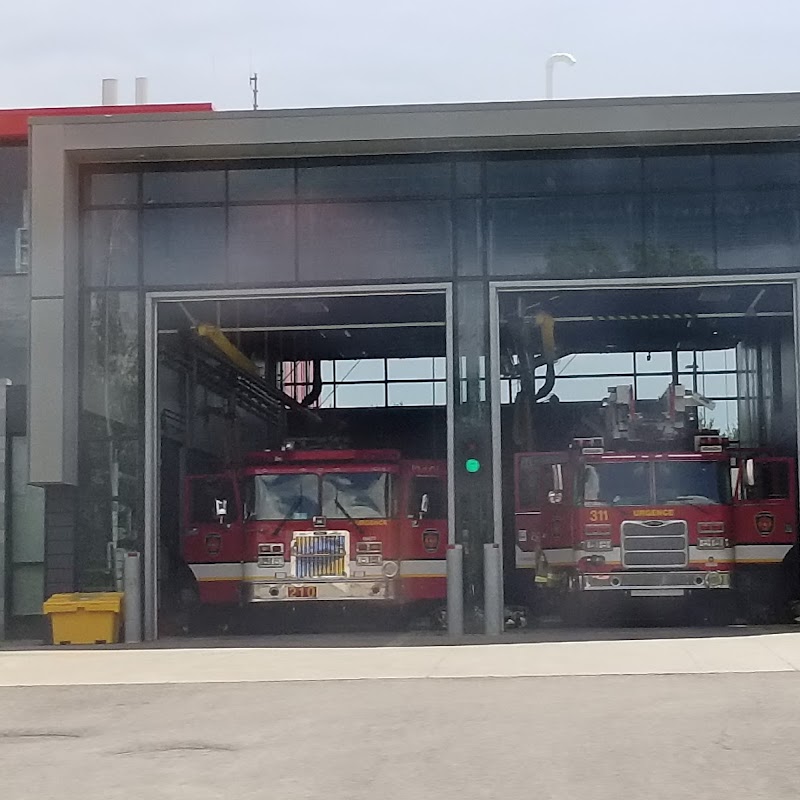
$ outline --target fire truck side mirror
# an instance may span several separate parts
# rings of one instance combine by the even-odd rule
[[[215,515],[220,523],[220,524],[224,523],[228,515],[228,501],[225,499],[215,499]]]
[[[562,464],[552,464],[552,477],[553,487],[556,493],[563,493],[563,481]]]
[[[424,493],[421,498],[419,512],[419,517],[422,518],[428,513],[429,507],[429,495],[426,493]]]
[[[563,493],[560,491],[549,491],[548,494],[548,499],[549,503],[554,504],[560,504],[563,499]]]
[[[756,481],[755,470],[755,461],[751,458],[744,461],[743,476],[743,480],[746,486],[751,487],[755,486]]]

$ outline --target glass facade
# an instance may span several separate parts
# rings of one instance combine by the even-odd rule
[[[438,280],[451,277],[569,278],[761,272],[797,269],[800,261],[800,153],[777,145],[734,149],[720,147],[700,149],[521,153],[463,157],[277,161],[233,166],[207,164],[190,171],[166,168],[151,172],[87,174],[83,183],[84,280],[91,288],[146,285],[161,288],[267,285],[405,280]]]
[[[143,382],[141,366],[146,291],[454,281],[456,316],[456,445],[485,451],[485,468],[471,485],[456,485],[459,527],[490,529],[488,430],[488,281],[507,279],[570,279],[731,274],[789,271],[800,269],[800,147],[753,145],[587,151],[256,161],[130,167],[130,171],[85,171],[81,180],[82,392],[79,564],[83,564],[82,589],[113,578],[108,542],[140,542],[142,524]],[[340,408],[416,404],[423,377],[407,375],[389,360],[382,360],[376,373],[355,378],[330,370],[320,405]],[[426,403],[442,404],[445,397],[443,375],[424,375]],[[700,388],[726,404],[733,403],[726,366],[713,379],[724,384]],[[503,401],[510,400],[516,387],[503,385]]]

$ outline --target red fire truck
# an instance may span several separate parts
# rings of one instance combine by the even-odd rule
[[[425,602],[436,613],[444,606],[446,595],[447,501],[445,464],[441,461],[404,459],[394,450],[302,450],[290,448],[248,454],[240,468],[219,474],[194,476],[187,479],[182,556],[194,575],[199,602],[209,606],[274,603],[355,601],[403,606]]]
[[[589,610],[601,593],[645,597],[674,596],[715,591],[715,599],[722,599],[721,590],[736,589],[753,608],[780,602],[784,561],[798,539],[795,461],[734,448],[716,432],[693,429],[694,409],[707,400],[672,384],[654,413],[638,411],[630,387],[614,387],[604,404],[607,437],[578,438],[567,452],[518,453],[515,463],[516,566],[534,572],[539,585],[559,590],[567,609]]]

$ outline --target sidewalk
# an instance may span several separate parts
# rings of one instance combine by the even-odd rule
[[[800,671],[800,631],[702,638],[671,638],[593,641],[541,642],[423,646],[337,647],[306,648],[273,646],[251,647],[156,649],[47,649],[31,651],[0,651],[0,686],[52,686],[223,683],[391,679],[635,675],[783,672]]]

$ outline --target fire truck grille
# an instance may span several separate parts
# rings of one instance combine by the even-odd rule
[[[347,533],[296,533],[293,540],[294,572],[296,578],[336,577],[343,577],[347,575],[348,560]]]
[[[681,520],[663,521],[624,521],[621,527],[623,566],[634,568],[682,568],[688,565],[688,531],[686,522]]]

